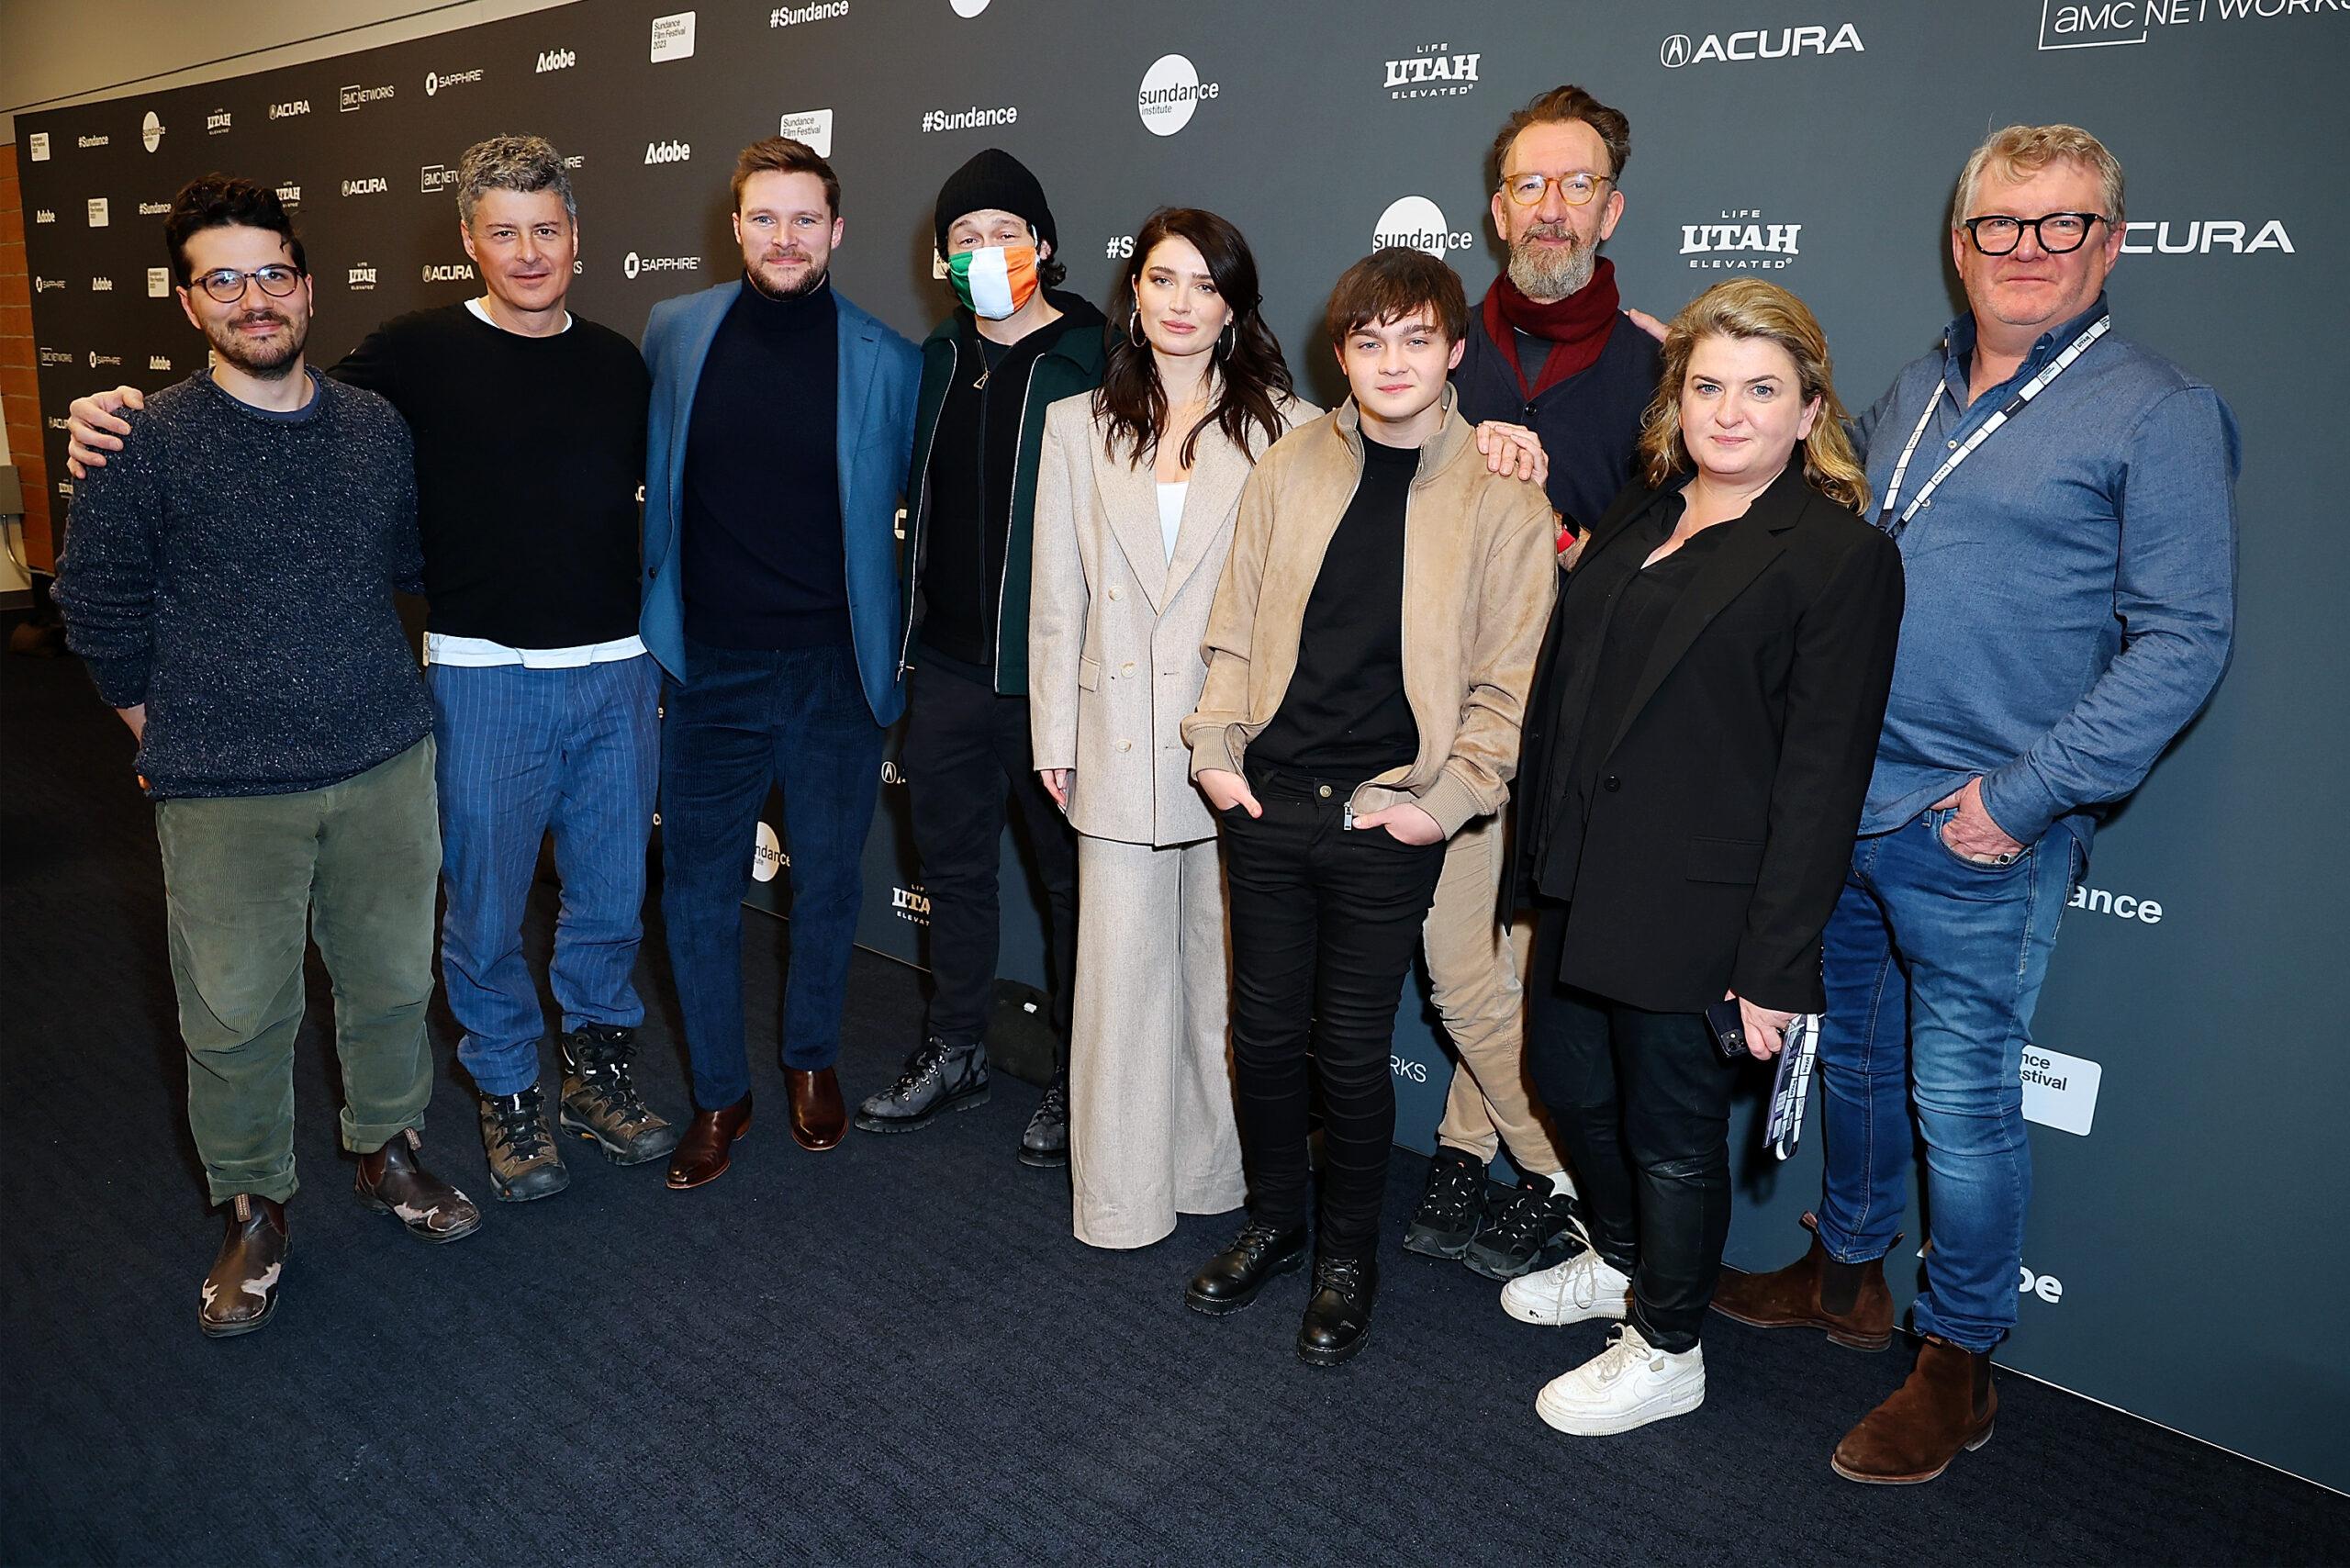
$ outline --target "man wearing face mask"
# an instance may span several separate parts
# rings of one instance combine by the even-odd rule
[[[868,1132],[913,1131],[946,1111],[983,1103],[989,1088],[984,1042],[991,1014],[1000,928],[998,866],[1008,797],[1025,819],[1051,909],[1048,946],[1057,1075],[1019,1145],[1023,1162],[1046,1167],[1067,1162],[1066,1068],[1075,935],[1076,868],[1073,834],[1033,769],[1026,685],[1033,509],[1046,412],[1054,401],[1094,389],[1104,369],[1103,316],[1083,298],[1055,287],[1063,278],[1053,217],[1036,177],[1008,152],[990,148],[948,178],[935,204],[936,241],[959,306],[925,341],[906,532],[907,622],[901,662],[910,714],[903,757],[930,924],[934,994],[925,1035],[893,1085],[864,1101],[856,1122]]]

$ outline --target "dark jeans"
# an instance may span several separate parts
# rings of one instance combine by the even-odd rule
[[[907,730],[901,762],[907,776],[913,835],[929,909],[930,962],[934,989],[929,1014],[929,1035],[958,1048],[984,1042],[992,1017],[1001,929],[999,874],[1008,793],[1025,823],[1048,903],[1047,969],[1057,1066],[1065,1068],[1072,1003],[1077,891],[1075,835],[1032,767],[1028,700],[998,695],[989,687],[924,661],[910,678]]]
[[[1737,1065],[1722,1058],[1702,1014],[1646,1012],[1557,981],[1567,909],[1547,902],[1540,909],[1533,959],[1526,980],[1528,997],[1528,1049],[1531,1076],[1553,1118],[1577,1181],[1586,1224],[1595,1249],[1606,1260],[1633,1276],[1632,1319],[1655,1349],[1677,1352],[1695,1347],[1718,1274],[1732,1210],[1728,1119]]]
[[[1229,892],[1234,1002],[1231,1015],[1242,1151],[1256,1219],[1281,1227],[1304,1221],[1308,1193],[1309,1039],[1320,1081],[1326,1170],[1320,1202],[1319,1250],[1326,1256],[1368,1259],[1375,1253],[1395,1111],[1390,1058],[1400,997],[1444,863],[1444,845],[1408,846],[1381,828],[1350,831],[1341,824],[1352,782],[1310,778],[1283,770],[1251,768],[1248,777],[1265,814],[1253,819],[1240,807],[1220,813]]]
[[[661,814],[664,873],[663,913],[692,1063],[694,1099],[702,1110],[724,1109],[749,1092],[741,967],[743,900],[750,883],[758,815],[772,782],[781,785],[790,885],[790,957],[785,989],[782,1059],[787,1067],[806,1071],[830,1067],[837,1058],[847,969],[862,897],[861,857],[875,809],[884,737],[867,703],[849,644],[778,651],[726,651],[687,641],[690,679],[668,689],[661,749]]]

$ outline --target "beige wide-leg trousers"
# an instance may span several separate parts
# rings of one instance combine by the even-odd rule
[[[1237,1127],[1227,1030],[1228,958],[1221,846],[1215,837],[1167,848],[1079,835],[1079,918],[1069,1087],[1074,1233],[1086,1244],[1107,1249],[1142,1248],[1170,1234],[1179,1214],[1219,1214],[1240,1207],[1246,1193]]]

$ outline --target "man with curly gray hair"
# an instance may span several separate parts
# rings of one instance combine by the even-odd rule
[[[578,252],[576,205],[562,156],[542,137],[490,137],[465,151],[454,183],[461,237],[480,296],[386,322],[330,373],[389,399],[411,428],[429,610],[425,651],[439,745],[437,770],[444,857],[443,982],[463,1036],[457,1056],[480,1093],[480,1126],[495,1195],[511,1203],[552,1195],[568,1184],[539,1089],[544,1019],[520,933],[543,838],[552,832],[564,897],[549,978],[562,1011],[560,1123],[623,1165],[657,1160],[677,1142],[677,1129],[643,1104],[629,1068],[644,1008],[632,985],[658,760],[659,670],[638,637],[638,519],[650,379],[629,339],[569,313],[565,302]],[[73,456],[95,467],[129,431],[113,410],[142,400],[128,387],[75,404]]]

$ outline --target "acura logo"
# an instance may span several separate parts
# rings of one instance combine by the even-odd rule
[[[1660,58],[1662,65],[1668,69],[1679,68],[1688,62],[1693,43],[1687,34],[1673,34],[1665,39],[1661,46]]]

